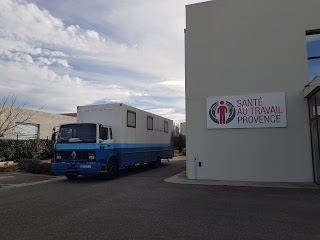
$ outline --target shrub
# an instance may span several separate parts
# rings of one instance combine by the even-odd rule
[[[184,135],[180,134],[178,136],[174,136],[174,149],[179,151],[180,153],[186,146],[186,139]]]
[[[42,164],[42,169],[41,174],[51,174],[51,163],[42,163],[41,166]]]
[[[6,140],[0,141],[0,158],[6,161],[19,161],[22,159],[48,159],[53,157],[53,142],[50,140],[36,139],[34,140]]]
[[[28,161],[25,167],[26,172],[31,173],[37,173],[36,170],[40,167],[38,167],[40,164],[39,160],[31,160],[29,161]]]
[[[51,163],[42,163],[40,160],[36,159],[23,159],[18,162],[18,164],[19,168],[29,173],[44,174],[51,174]]]

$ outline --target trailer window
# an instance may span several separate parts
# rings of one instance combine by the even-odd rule
[[[100,139],[105,140],[109,139],[108,138],[108,128],[102,127],[100,127],[100,131],[99,136],[100,134]]]
[[[130,127],[136,128],[136,113],[132,111],[127,111],[127,126]]]
[[[110,138],[112,141],[113,137],[112,132],[112,128],[110,128]]]
[[[164,132],[168,133],[168,122],[166,121],[164,121]]]
[[[147,130],[153,130],[153,117],[151,117],[147,116]]]

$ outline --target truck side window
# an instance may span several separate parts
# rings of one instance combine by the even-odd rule
[[[112,140],[113,139],[112,132],[112,128],[110,128],[110,139]]]
[[[168,122],[166,121],[164,121],[164,132],[167,133],[168,133],[169,129],[168,131]]]
[[[108,138],[108,128],[102,127],[100,127],[100,131],[99,136],[100,134],[99,138],[103,140],[107,140]]]
[[[151,117],[147,116],[147,130],[153,130],[153,117]]]
[[[131,127],[136,128],[136,113],[132,111],[129,111],[128,109],[127,114],[127,127]]]

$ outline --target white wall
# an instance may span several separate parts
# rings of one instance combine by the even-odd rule
[[[51,139],[53,127],[58,126],[65,123],[71,123],[76,122],[76,117],[64,116],[59,114],[55,114],[41,111],[37,111],[28,109],[19,109],[3,106],[4,113],[0,115],[0,124],[3,123],[11,110],[15,113],[10,116],[17,114],[17,111],[21,111],[21,114],[19,114],[19,117],[12,119],[12,127],[10,131],[8,131],[6,137],[16,138],[16,134],[14,125],[28,118],[28,120],[24,123],[34,124],[39,126],[39,139]]]
[[[135,108],[124,104],[122,104],[122,116],[123,126],[127,126],[127,109],[136,113],[136,128],[126,127],[122,131],[123,136],[126,138],[125,143],[151,144],[158,144],[169,145],[171,141],[171,137],[173,129],[173,121],[169,119]],[[147,116],[153,117],[153,130],[147,130]],[[164,121],[168,121],[168,132],[164,132]]]
[[[308,115],[307,100],[303,98],[303,88],[308,79],[305,31],[320,28],[320,1],[316,0],[303,1],[299,0],[244,0],[240,1],[228,0],[219,0],[187,6],[187,25],[185,38],[186,50],[186,115],[188,132],[187,137],[187,176],[191,179],[239,180],[248,181],[303,182],[313,182],[313,173]],[[286,96],[288,127],[283,129],[268,128],[262,129],[230,129],[208,130],[206,126],[206,97],[241,95],[270,92],[285,92]],[[198,161],[202,161],[202,167],[198,167]]]

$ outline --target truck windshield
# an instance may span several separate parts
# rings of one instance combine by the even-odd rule
[[[67,124],[61,126],[60,129],[57,141],[59,143],[95,143],[96,141],[96,124]]]

